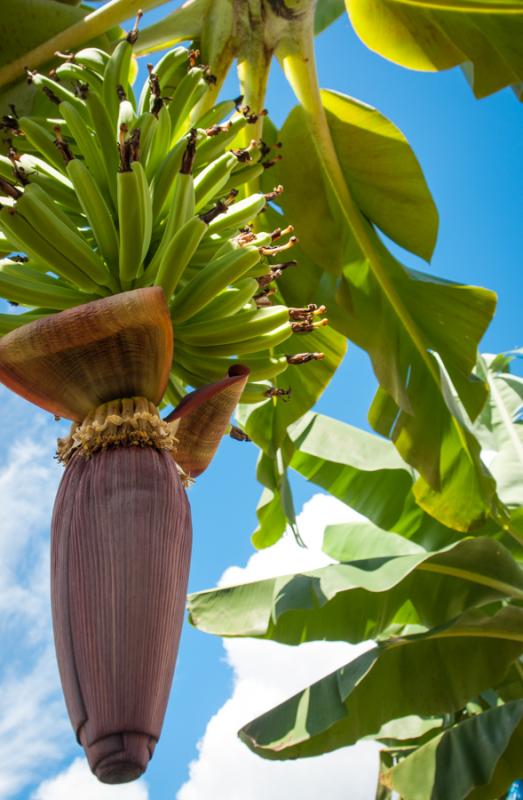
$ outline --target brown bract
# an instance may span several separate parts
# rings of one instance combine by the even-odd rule
[[[163,291],[159,286],[126,292],[72,308],[20,327],[0,339],[0,381],[23,397],[56,415],[80,422],[94,409],[104,403],[120,398],[142,396],[158,405],[166,388],[173,355],[172,325]]]

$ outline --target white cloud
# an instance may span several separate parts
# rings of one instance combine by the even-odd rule
[[[1,440],[5,449],[7,435],[12,442],[0,464],[0,635],[2,642],[0,657],[0,798],[8,798],[32,781],[44,769],[63,758],[71,737],[61,692],[52,641],[49,596],[49,531],[52,505],[61,471],[53,460],[56,432],[39,414],[28,414],[25,405],[10,405],[9,428]],[[18,438],[13,437],[12,432],[31,425],[31,436],[25,433]]]
[[[84,800],[148,800],[148,792],[146,784],[142,781],[135,783],[117,786],[110,786],[99,783],[90,771],[87,762],[83,759],[77,758],[69,767],[54,778],[44,781],[31,796],[31,800]]]
[[[199,757],[191,763],[189,779],[178,792],[176,800],[266,800],[286,800],[290,797],[298,797],[302,800],[316,800],[321,791],[331,800],[374,800],[377,780],[377,745],[368,741],[320,757],[296,761],[276,762],[263,760],[249,751],[238,739],[236,733],[241,726],[310,683],[352,659],[367,647],[333,642],[317,642],[304,644],[297,648],[266,641],[232,639],[224,641],[227,660],[234,672],[234,689],[231,697],[210,721],[198,747]],[[289,533],[273,547],[253,555],[245,568],[230,567],[221,578],[220,585],[229,585],[317,567],[330,562],[320,549],[324,526],[360,518],[356,514],[334,498],[324,495],[315,495],[303,508],[298,520],[301,534],[308,549],[298,548]]]

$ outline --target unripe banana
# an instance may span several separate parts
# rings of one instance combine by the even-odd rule
[[[256,249],[239,248],[234,252],[212,261],[184,286],[177,294],[172,304],[171,311],[173,320],[178,325],[189,319],[207,304],[214,297],[232,283],[240,278],[259,261],[260,256]]]
[[[81,205],[83,211],[88,221],[101,254],[113,274],[117,277],[119,266],[119,245],[118,236],[112,215],[104,196],[95,180],[81,159],[72,159],[67,166],[67,172]]]
[[[247,125],[247,120],[242,116],[237,116],[230,124],[229,129],[213,136],[209,136],[202,142],[197,151],[197,163],[199,166],[204,165],[212,161],[234,142],[241,130]]]
[[[124,290],[130,289],[140,270],[142,263],[143,240],[145,224],[143,213],[143,192],[142,183],[137,170],[132,169],[128,171],[119,172],[117,176],[117,193],[119,228],[120,243],[119,248],[119,273],[121,284]]]
[[[68,61],[61,65],[54,70],[56,78],[61,81],[63,80],[77,82],[83,85],[87,84],[91,90],[99,94],[103,93],[103,82],[97,73],[78,64],[72,61]]]
[[[132,46],[127,37],[117,44],[105,67],[103,81],[103,102],[109,117],[115,126],[118,116],[119,102],[119,96],[118,92],[120,85],[127,96],[128,95],[130,67],[131,69]]]
[[[206,343],[205,347],[201,346],[197,346],[184,342],[183,347],[185,351],[189,351],[206,356],[224,356],[228,355],[240,358],[248,354],[267,351],[279,345],[289,338],[293,333],[291,325],[289,321],[287,321],[267,333],[257,335],[252,338],[244,339],[234,342],[219,344]]]
[[[172,136],[170,114],[164,105],[159,111],[157,119],[151,115],[148,115],[153,124],[151,125],[150,142],[146,142],[144,138],[144,133],[143,126],[139,126],[142,132],[142,152],[146,154],[145,169],[149,181],[152,181],[160,168],[166,152],[168,152]]]
[[[194,180],[195,200],[195,207],[196,211],[200,211],[213,199],[218,196],[227,182],[235,165],[237,164],[237,159],[235,155],[231,153],[226,153],[218,158],[199,173]]]
[[[17,210],[31,225],[39,231],[44,239],[69,262],[78,265],[80,271],[100,286],[105,286],[117,291],[117,287],[103,262],[73,227],[65,224],[56,210],[43,200],[39,192],[34,190],[40,187],[28,186],[24,194],[17,203]]]
[[[192,67],[182,79],[178,85],[169,103],[168,109],[171,118],[172,136],[172,143],[176,142],[180,136],[187,127],[190,120],[190,113],[192,109],[208,90],[208,86],[203,76],[202,70],[197,67]]]
[[[27,140],[37,151],[43,155],[48,162],[61,172],[65,172],[65,163],[55,144],[55,137],[44,127],[39,123],[33,119],[28,117],[21,117],[18,122],[20,128],[25,135]]]
[[[72,105],[67,102],[63,102],[60,106],[61,111],[72,135],[84,159],[87,166],[103,192],[108,189],[106,179],[106,175],[103,158],[100,148],[95,138],[86,124],[83,118]]]
[[[168,300],[174,292],[187,265],[206,231],[206,224],[198,217],[193,217],[184,224],[167,245],[159,265],[155,283],[163,288]]]
[[[252,298],[259,288],[258,282],[253,278],[248,277],[240,280],[233,286],[228,287],[215,297],[195,315],[190,320],[196,322],[217,318],[225,318],[239,312]]]
[[[113,208],[116,209],[116,176],[118,168],[119,159],[117,141],[113,125],[101,98],[95,92],[89,92],[86,99],[86,103],[95,135],[100,147],[100,151],[102,156],[106,185],[108,186]]]
[[[104,74],[105,68],[110,57],[106,52],[94,47],[90,47],[82,49],[75,54],[74,60],[81,65],[93,71],[102,77]]]
[[[0,262],[0,294],[4,297],[21,305],[42,306],[57,310],[61,310],[94,300],[99,299],[99,295],[83,293],[72,288],[66,289],[59,285],[52,279],[45,280],[45,276],[40,276],[37,272],[24,270],[24,266],[8,260]],[[33,276],[38,275],[38,280]]]
[[[50,99],[58,105],[60,101],[66,101],[75,108],[78,114],[85,118],[87,117],[84,103],[72,92],[60,83],[40,73],[30,75],[30,82],[36,86],[44,90]]]
[[[29,182],[41,186],[52,199],[74,213],[81,212],[80,204],[70,181],[67,177],[38,157],[28,154],[22,154],[18,157],[17,164],[19,168],[23,169],[25,175]]]
[[[253,221],[266,205],[266,199],[264,194],[257,193],[230,206],[227,212],[219,216],[209,224],[209,233],[222,233],[229,230],[237,231],[249,223]]]
[[[0,212],[0,226],[7,234],[10,239],[17,242],[17,249],[24,252],[37,263],[44,263],[50,271],[57,273],[84,291],[89,292],[97,292],[101,295],[105,294],[96,283],[43,237],[37,230],[30,225],[16,209],[2,208]]]
[[[186,148],[186,141],[182,139],[174,146],[168,155],[164,158],[152,180],[153,208],[153,217],[156,219],[164,214],[170,205],[174,190],[174,183],[176,175],[180,170],[183,154]]]
[[[227,183],[224,185],[222,190],[225,195],[229,194],[232,190],[256,180],[264,171],[264,166],[260,163],[254,163],[242,167],[239,169],[234,169]]]
[[[187,72],[188,60],[188,51],[183,47],[177,47],[172,50],[167,52],[153,68],[153,73],[157,79],[163,96],[168,98],[172,97],[178,84]],[[145,81],[138,104],[138,109],[140,113],[152,111],[152,97],[150,81]]]
[[[233,343],[252,338],[268,333],[276,329],[288,319],[288,309],[284,306],[274,306],[266,308],[247,310],[231,317],[181,325],[175,321],[177,335],[181,341],[194,345],[217,345]]]
[[[144,169],[140,161],[132,163],[131,168],[137,176],[141,191],[141,212],[143,221],[142,236],[141,261],[143,264],[150,246],[152,231],[152,204],[149,186]]]
[[[234,112],[240,99],[233,100],[228,100],[222,101],[216,104],[195,121],[195,125],[200,128],[207,128],[219,123],[228,116]]]
[[[21,326],[37,320],[55,313],[55,309],[38,308],[21,314],[0,314],[0,335],[4,335]]]

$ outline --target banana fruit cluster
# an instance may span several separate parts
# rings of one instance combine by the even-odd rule
[[[263,143],[252,140],[246,148],[233,148],[254,117],[236,101],[225,101],[201,113],[212,78],[193,52],[178,46],[149,68],[149,78],[136,98],[132,87],[133,49],[137,27],[118,44],[111,55],[92,47],[63,57],[63,63],[48,75],[28,71],[28,79],[49,98],[49,117],[17,117],[16,110],[2,121],[6,153],[0,157],[0,296],[27,309],[24,313],[0,314],[0,334],[31,321],[98,298],[139,287],[162,286],[170,307],[177,347],[165,401],[176,404],[190,387],[196,388],[223,377],[231,364],[239,360],[252,370],[242,402],[259,402],[282,393],[269,382],[292,365],[322,358],[321,352],[289,357],[273,355],[273,349],[295,333],[304,333],[326,323],[323,307],[287,308],[279,299],[275,281],[290,262],[275,265],[274,258],[294,244],[291,228],[260,232],[257,217],[280,192],[247,194],[245,186],[263,173]]]

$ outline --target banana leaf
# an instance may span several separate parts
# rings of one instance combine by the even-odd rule
[[[458,711],[471,699],[502,680],[511,664],[523,651],[523,609],[507,605],[491,615],[475,610],[467,612],[450,623],[424,633],[394,638],[370,650],[245,726],[240,731],[239,736],[254,752],[266,758],[279,760],[319,755],[353,743],[365,736],[376,735],[385,722],[412,714],[427,716]]]
[[[468,539],[431,554],[398,536],[368,529],[367,524],[355,535],[354,526],[343,547],[338,546],[344,525],[327,527],[325,549],[328,555],[343,559],[343,563],[335,564],[302,574],[272,578],[252,583],[201,592],[190,596],[188,605],[190,622],[203,631],[222,636],[254,636],[293,645],[316,640],[342,640],[355,643],[386,635],[392,625],[396,634],[406,625],[420,625],[426,628],[441,625],[467,610],[505,599],[523,600],[523,570],[503,546],[487,538]]]
[[[471,373],[476,361],[478,343],[494,313],[495,297],[485,289],[451,283],[404,267],[385,247],[375,228],[417,253],[429,257],[435,236],[435,219],[430,198],[415,159],[401,135],[378,114],[365,111],[351,99],[331,92],[321,93],[341,177],[355,204],[351,216],[328,180],[319,154],[321,147],[309,130],[307,113],[299,107],[292,111],[279,134],[286,157],[275,167],[277,179],[289,189],[278,199],[287,219],[300,219],[300,249],[307,256],[302,273],[313,263],[314,267],[309,283],[316,284],[317,300],[328,305],[330,323],[368,352],[380,385],[368,416],[376,431],[392,439],[404,459],[420,473],[415,489],[416,498],[426,511],[448,526],[464,532],[482,524],[488,513],[496,513],[495,484],[481,463],[478,444],[469,428],[468,418],[475,419],[486,400],[486,384]],[[419,208],[415,235],[406,220],[414,206]],[[394,217],[393,210],[400,201],[406,211]],[[290,279],[282,279],[281,288],[286,298]],[[381,145],[385,154],[380,160],[377,150]],[[410,177],[405,182],[402,170]]]
[[[424,800],[429,797],[433,800],[460,800],[465,797],[474,800],[492,800],[501,796],[521,773],[521,754],[523,746],[523,700],[517,700],[474,716],[440,734],[408,756],[382,775],[382,781],[387,787],[399,793],[404,800]]]
[[[523,77],[523,8],[521,3],[508,0],[457,0],[439,3],[425,0],[345,0],[348,13],[356,33],[368,47],[390,60],[410,69],[430,71],[442,70],[461,65],[477,97],[483,97],[510,85],[519,93]]]

